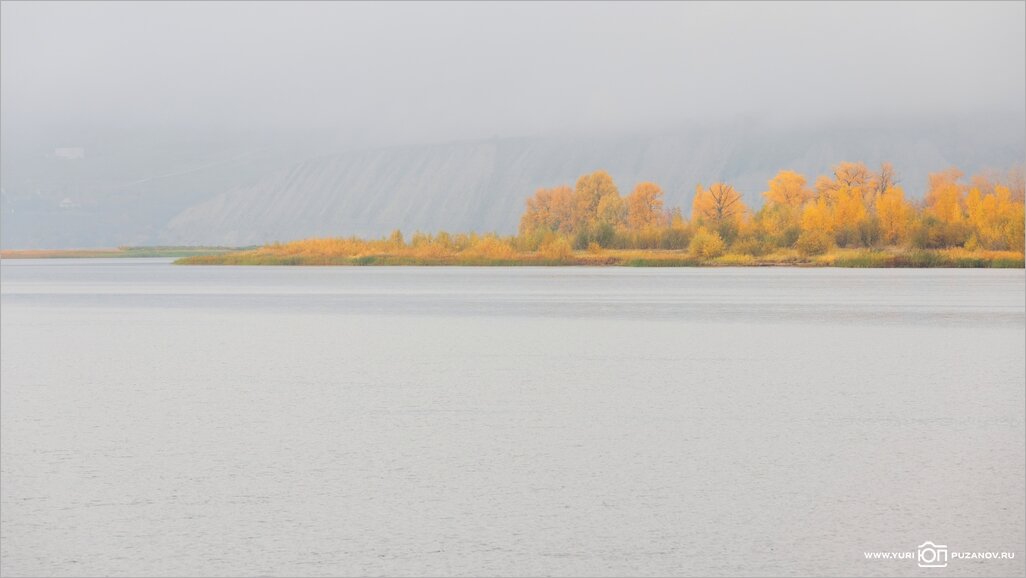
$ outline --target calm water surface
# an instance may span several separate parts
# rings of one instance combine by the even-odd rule
[[[0,566],[4,575],[537,575],[1020,575],[1024,574],[1026,277],[1023,271],[949,270],[470,268],[251,268],[170,266],[166,260],[10,260],[2,262],[2,524]],[[927,540],[961,551],[1013,550],[1013,561],[952,561],[946,569],[920,569],[914,560],[866,561],[865,551],[908,551]]]

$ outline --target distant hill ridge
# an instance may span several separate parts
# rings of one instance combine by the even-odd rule
[[[666,190],[666,204],[688,207],[696,184],[723,180],[733,183],[752,206],[759,206],[766,181],[783,166],[808,174],[811,180],[841,160],[861,160],[873,166],[892,161],[909,196],[921,196],[929,173],[955,164],[967,171],[1010,166],[1024,157],[1023,141],[979,140],[957,132],[946,134],[915,133],[883,134],[855,130],[845,135],[815,134],[786,138],[768,131],[731,130],[627,137],[506,139],[394,148],[338,154],[305,161],[252,185],[228,191],[182,212],[168,224],[169,242],[196,239],[204,242],[249,243],[322,235],[382,235],[397,227],[407,231],[466,230],[514,232],[526,198],[541,186],[572,184],[579,175],[601,168],[610,171],[624,195],[639,181],[654,180]]]
[[[1004,169],[1026,159],[1026,141],[1021,124],[986,121],[939,126],[854,123],[816,129],[771,128],[750,124],[677,130],[658,134],[490,139],[348,151],[329,154],[306,152],[304,160],[290,160],[267,153],[257,159],[246,157],[246,170],[234,175],[232,163],[196,172],[181,171],[189,185],[187,202],[181,202],[174,178],[164,180],[157,189],[132,196],[134,205],[164,208],[138,211],[140,223],[126,218],[110,220],[109,215],[120,210],[117,195],[92,203],[75,198],[73,209],[35,205],[28,211],[17,212],[24,191],[13,190],[4,177],[4,247],[142,244],[251,244],[313,236],[383,235],[398,227],[404,231],[481,231],[514,232],[526,198],[539,187],[573,183],[579,175],[601,168],[610,172],[625,195],[639,181],[655,181],[665,189],[667,205],[688,207],[696,184],[727,180],[745,195],[747,203],[759,207],[766,182],[779,169],[788,168],[807,174],[811,181],[841,160],[863,161],[873,167],[890,160],[910,197],[922,195],[928,173],[954,165],[969,173],[987,168]],[[46,226],[33,226],[33,219],[44,223],[49,213],[69,223],[48,234]],[[67,218],[77,211],[91,212],[92,217]],[[103,224],[102,235],[95,232],[97,222]],[[92,188],[103,191],[102,183],[91,183]],[[291,150],[289,159],[303,157]]]

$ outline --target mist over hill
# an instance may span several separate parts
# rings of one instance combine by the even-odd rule
[[[524,200],[538,188],[573,183],[579,175],[599,169],[610,171],[625,194],[640,180],[657,181],[666,192],[666,204],[688,208],[695,185],[727,180],[757,207],[767,180],[779,169],[801,170],[811,181],[840,161],[893,162],[910,198],[922,195],[928,173],[956,165],[966,172],[1005,168],[1026,158],[1026,52],[1023,44],[1025,8],[1023,2],[871,3],[730,3],[547,3],[3,2],[0,25],[0,246],[7,248],[94,247],[164,243],[257,243],[318,235],[383,235],[394,229],[515,232]],[[833,42],[839,30],[862,39],[858,42]]]
[[[1026,159],[1026,140],[1021,119],[966,118],[944,124],[908,122],[851,122],[799,129],[742,121],[635,134],[577,135],[501,138],[374,148],[342,147],[323,135],[284,138],[266,134],[202,137],[171,132],[161,139],[126,136],[70,139],[6,135],[2,171],[2,228],[0,242],[4,248],[49,248],[154,244],[250,244],[314,236],[383,235],[394,229],[515,232],[525,199],[539,187],[573,183],[579,175],[598,169],[610,171],[624,195],[639,181],[654,180],[665,189],[667,205],[689,208],[696,184],[726,181],[736,185],[751,206],[758,207],[767,180],[780,169],[794,169],[813,179],[839,161],[893,162],[905,191],[913,198],[923,195],[928,173],[954,165],[969,173],[991,168],[1003,170]]]

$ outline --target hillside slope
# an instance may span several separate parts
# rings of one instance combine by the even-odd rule
[[[955,165],[967,172],[988,168],[1004,169],[1026,158],[1022,121],[979,118],[944,125],[846,122],[813,128],[769,127],[749,122],[674,129],[655,134],[504,138],[364,150],[334,146],[329,139],[262,134],[205,139],[185,130],[173,135],[91,135],[91,140],[17,135],[5,131],[0,204],[0,246],[6,249],[168,244],[251,244],[321,235],[383,235],[394,229],[515,232],[525,199],[539,187],[573,183],[579,175],[601,168],[610,171],[625,195],[640,180],[656,181],[665,189],[667,205],[688,208],[696,184],[725,180],[735,185],[753,206],[759,206],[766,181],[780,168],[795,169],[814,179],[840,160],[860,160],[874,166],[884,161],[893,162],[910,197],[922,195],[928,173]],[[57,159],[56,147],[84,144],[85,158]]]
[[[809,174],[810,181],[840,160],[861,160],[874,166],[884,161],[893,162],[910,197],[923,194],[928,173],[955,165],[968,172],[989,168],[1005,168],[1024,159],[1022,131],[918,130],[906,127],[881,130],[864,127],[792,133],[736,127],[727,130],[693,131],[628,137],[501,139],[343,153],[306,160],[250,186],[238,187],[187,209],[170,221],[164,241],[246,244],[324,235],[382,235],[393,229],[515,232],[525,199],[539,187],[573,183],[578,175],[600,168],[610,171],[624,195],[638,182],[651,179],[665,188],[668,205],[688,207],[696,184],[723,180],[733,183],[753,206],[759,206],[766,181],[781,167]]]

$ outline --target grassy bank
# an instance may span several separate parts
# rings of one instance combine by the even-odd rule
[[[998,251],[969,251],[964,249],[920,250],[887,249],[883,250],[837,249],[822,255],[804,256],[793,250],[779,251],[765,255],[727,254],[708,259],[692,256],[685,250],[611,250],[567,251],[557,254],[541,252],[515,252],[503,255],[484,255],[476,253],[423,254],[407,248],[360,254],[298,251],[286,244],[218,254],[199,255],[180,258],[174,263],[186,265],[387,266],[614,266],[637,267],[764,266],[871,268],[1024,268],[1024,257],[1021,253]]]
[[[62,258],[152,258],[156,257],[173,258],[219,255],[236,252],[253,248],[190,246],[152,246],[150,247],[128,247],[89,249],[28,250],[6,250],[0,251],[0,258],[7,259],[39,259]]]

